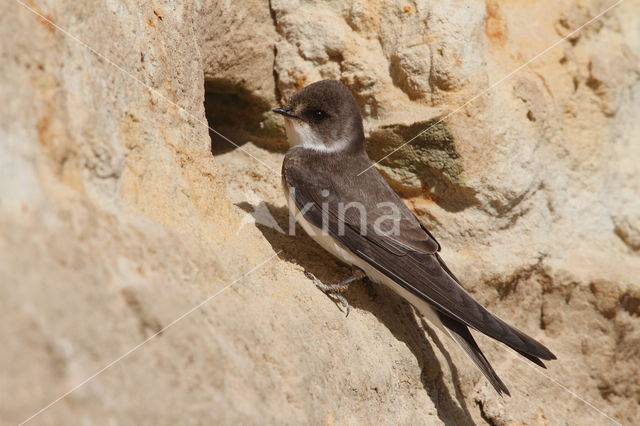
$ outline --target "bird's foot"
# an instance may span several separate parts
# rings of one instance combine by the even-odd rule
[[[346,315],[344,316],[348,317],[350,310],[350,306],[345,297],[337,293],[348,286],[352,282],[366,277],[363,271],[357,268],[353,268],[353,272],[352,275],[341,281],[335,284],[327,285],[323,283],[312,274],[306,271],[304,272],[306,276],[314,282],[314,284],[324,292],[333,296],[345,306]]]

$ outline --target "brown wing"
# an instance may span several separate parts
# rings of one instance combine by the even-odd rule
[[[372,243],[380,246],[397,255],[405,255],[410,252],[429,254],[435,253],[440,250],[440,245],[378,173],[367,173],[367,178],[360,178],[352,174],[346,175],[343,168],[338,168],[334,174],[326,171],[337,166],[341,159],[326,159],[327,155],[316,156],[297,148],[289,151],[283,164],[283,176],[300,210],[303,211],[305,205],[315,204],[325,211],[325,217],[314,215],[312,210],[304,217],[322,230],[322,223],[330,219],[339,223],[341,227],[349,227],[364,236]],[[343,166],[358,170],[366,168],[367,164],[350,159],[349,163]]]
[[[373,211],[372,202],[397,196],[373,167],[360,176],[356,176],[357,171],[365,169],[368,165],[350,163],[340,164],[343,159],[326,155],[314,157],[305,152],[303,156],[294,149],[288,152],[283,165],[283,176],[297,207],[308,221],[320,228],[326,229],[330,235],[370,264],[412,293],[433,305],[437,310],[511,347],[518,352],[543,359],[556,359],[545,346],[496,317],[474,300],[470,294],[460,285],[437,254],[439,245],[424,229],[412,214],[413,222],[403,211],[402,218],[401,236],[391,238],[370,232],[363,233],[351,215],[345,218],[342,224],[337,209],[340,202],[360,202]],[[365,187],[368,194],[361,194]],[[355,173],[346,172],[355,169]]]

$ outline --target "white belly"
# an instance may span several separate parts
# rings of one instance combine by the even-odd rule
[[[338,243],[329,235],[307,221],[299,211],[293,200],[291,200],[288,193],[286,194],[289,210],[308,235],[328,252],[349,265],[358,267],[374,282],[385,285],[391,289],[410,303],[419,311],[424,318],[428,320],[442,331],[447,333],[433,308],[426,302],[407,290],[366,261],[353,253],[349,249]]]

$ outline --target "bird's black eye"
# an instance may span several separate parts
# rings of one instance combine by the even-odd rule
[[[321,110],[312,110],[309,115],[310,115],[311,120],[317,123],[323,120],[329,116],[323,111]]]

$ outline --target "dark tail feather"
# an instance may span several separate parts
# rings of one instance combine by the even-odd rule
[[[514,350],[524,357],[528,359],[537,365],[545,369],[546,369],[546,367],[544,363],[537,357],[526,353],[519,350],[514,349]]]
[[[448,330],[451,336],[462,348],[486,377],[500,396],[504,394],[510,396],[510,393],[506,386],[498,376],[478,346],[466,325],[451,318],[443,314],[437,313],[445,329]],[[524,354],[523,355],[537,364],[544,366],[538,358]]]
[[[542,344],[494,315],[477,303],[477,307],[485,312],[485,322],[481,328],[476,325],[469,325],[473,328],[505,344],[523,356],[541,367],[546,368],[541,359],[548,360],[555,360],[556,356],[547,348]],[[463,289],[459,281],[449,269],[440,256],[436,253],[436,258],[443,270]]]

